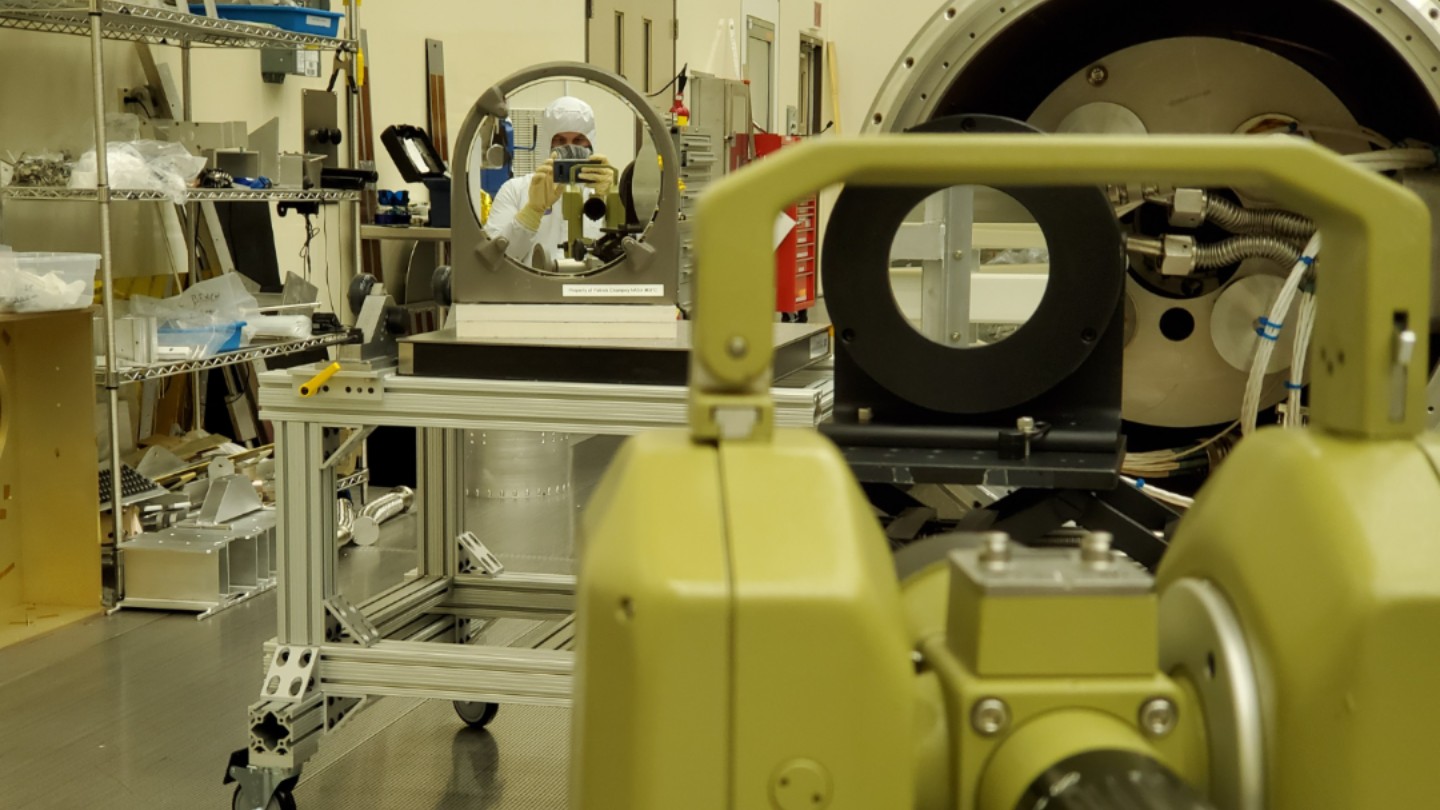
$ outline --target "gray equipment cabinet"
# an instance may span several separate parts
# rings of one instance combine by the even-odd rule
[[[451,700],[465,722],[482,727],[494,717],[499,704],[568,705],[571,695],[574,576],[504,572],[476,535],[465,528],[465,432],[473,430],[622,436],[687,423],[686,387],[425,378],[397,375],[392,370],[342,371],[314,398],[299,397],[298,387],[316,370],[312,367],[265,373],[261,378],[261,415],[275,424],[278,484],[279,634],[266,649],[266,671],[257,702],[249,709],[248,748],[233,755],[228,776],[239,783],[235,808],[294,807],[291,791],[320,740],[372,697],[391,696]],[[356,606],[338,591],[334,463],[348,453],[346,445],[328,454],[322,440],[327,428],[348,428],[357,442],[378,425],[418,429],[417,567],[406,581]],[[778,426],[811,427],[828,417],[834,395],[829,371],[814,367],[785,377],[774,390]],[[503,618],[542,620],[506,648],[470,642],[481,622]]]

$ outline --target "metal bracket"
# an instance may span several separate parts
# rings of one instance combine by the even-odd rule
[[[294,703],[301,702],[315,685],[315,670],[319,657],[319,648],[282,645],[277,647],[271,659],[261,690],[261,700]]]
[[[357,609],[344,595],[336,594],[325,600],[326,612],[338,622],[343,633],[348,636],[351,642],[360,646],[369,647],[380,641],[382,637],[378,630],[358,608]]]
[[[353,718],[369,701],[368,697],[353,698],[345,697],[330,697],[326,699],[325,710],[325,727],[326,733],[332,733]]]
[[[249,478],[242,475],[233,475],[214,480],[210,486],[199,514],[194,520],[181,522],[180,527],[206,529],[227,528],[238,518],[260,511],[263,505]]]
[[[457,540],[463,551],[468,555],[469,559],[462,560],[461,573],[467,574],[478,573],[489,576],[498,576],[504,572],[504,566],[473,532],[467,531],[458,536]]]
[[[357,429],[346,439],[336,451],[326,458],[322,465],[322,469],[329,469],[351,454],[359,444],[363,442],[376,430],[376,426],[365,426]]]

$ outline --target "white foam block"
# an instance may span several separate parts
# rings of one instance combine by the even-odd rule
[[[462,304],[456,306],[454,320],[458,336],[464,338],[493,339],[675,339],[680,329],[676,309],[670,305]]]

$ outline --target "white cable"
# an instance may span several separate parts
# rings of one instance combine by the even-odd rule
[[[1174,506],[1187,509],[1194,505],[1195,499],[1152,486],[1141,480],[1121,475],[1121,480],[1154,500]]]
[[[1298,130],[1302,133],[1315,133],[1334,136],[1348,137],[1358,140],[1362,140],[1372,145],[1388,149],[1396,147],[1394,143],[1376,131],[1365,127],[1359,127],[1357,131],[1341,128],[1303,124],[1298,124]]]
[[[1437,156],[1434,150],[1426,148],[1395,148],[1345,155],[1346,160],[1360,167],[1381,172],[1398,171],[1406,169],[1426,168],[1436,166]]]
[[[1275,345],[1302,281],[1314,262],[1321,246],[1321,238],[1318,232],[1307,245],[1300,260],[1294,265],[1284,285],[1278,294],[1266,320],[1261,323],[1260,338],[1249,372],[1242,408],[1242,434],[1247,436],[1255,431],[1258,418],[1260,399],[1266,374]]]

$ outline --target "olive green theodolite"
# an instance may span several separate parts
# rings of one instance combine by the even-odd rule
[[[907,808],[1215,807],[1227,810],[1421,807],[1435,804],[1430,781],[1440,730],[1440,442],[1423,435],[1425,364],[1414,352],[1416,332],[1428,324],[1429,216],[1418,197],[1317,147],[1290,139],[908,136],[811,144],[742,172],[707,192],[697,230],[699,265],[690,431],[645,434],[626,444],[587,511],[581,584],[571,803],[581,810]],[[1266,431],[1244,442],[1200,495],[1154,581],[1092,537],[1078,550],[1019,550],[997,536],[905,551],[897,563],[841,456],[813,430],[775,430],[768,391],[772,222],[787,201],[836,182],[878,186],[1107,184],[1122,181],[1245,188],[1315,218],[1324,236],[1310,430]]]
[[[596,246],[595,242],[585,239],[584,220],[603,221],[603,227],[612,233],[620,231],[625,227],[625,211],[621,195],[618,190],[620,176],[618,171],[613,167],[588,161],[567,161],[564,165],[556,165],[556,178],[564,187],[562,194],[562,215],[567,224],[567,240],[562,250],[566,259],[583,260]],[[613,177],[609,192],[603,197],[598,196],[586,197],[578,175],[588,167],[593,170],[609,172]]]

